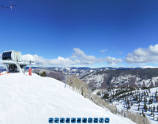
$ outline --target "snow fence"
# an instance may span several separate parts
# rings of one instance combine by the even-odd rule
[[[90,99],[91,100],[96,104],[104,108],[108,108],[112,113],[117,114],[118,114],[127,118],[128,118],[134,122],[138,124],[150,124],[149,119],[148,121],[147,117],[145,117],[137,113],[135,113],[123,110],[119,111],[118,110],[116,107],[116,106],[110,104],[102,99],[96,95],[91,93],[91,91],[89,91],[88,86],[88,85],[76,77],[74,76],[71,76],[67,77],[67,84],[71,86],[72,88],[78,92],[83,96],[86,98]]]

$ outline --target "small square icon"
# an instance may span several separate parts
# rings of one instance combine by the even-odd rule
[[[104,118],[99,118],[99,123],[104,123]]]
[[[105,118],[105,123],[109,123],[110,122],[110,118]]]
[[[49,118],[48,121],[49,123],[53,123],[54,119],[53,118]]]
[[[60,123],[65,123],[65,118],[60,118]]]
[[[70,123],[70,118],[66,118],[66,123]]]
[[[71,118],[71,123],[76,123],[76,118]]]
[[[88,123],[92,123],[93,122],[93,118],[88,118]]]
[[[54,123],[59,123],[59,118],[54,118]]]
[[[82,118],[82,123],[87,123],[87,118]]]
[[[77,118],[77,123],[81,123],[81,118]]]
[[[98,123],[98,118],[94,118],[94,123]]]

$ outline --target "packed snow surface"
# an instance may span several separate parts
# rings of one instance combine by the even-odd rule
[[[22,74],[6,74],[1,76],[0,77],[0,124],[48,124],[48,118],[51,117],[109,117],[110,119],[110,124],[134,124],[133,122],[126,118],[120,117],[122,116],[112,114],[110,111],[105,108],[101,108],[71,89],[69,86],[64,87],[65,85],[61,82],[51,78],[45,77],[41,77],[37,75],[30,76]]]

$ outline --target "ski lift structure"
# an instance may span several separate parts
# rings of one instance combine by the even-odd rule
[[[10,73],[14,73],[19,72],[20,73],[24,73],[24,70],[25,68],[28,64],[22,60],[22,56],[20,52],[17,52],[13,50],[9,51],[7,51],[2,53],[2,62],[6,67],[7,72]]]

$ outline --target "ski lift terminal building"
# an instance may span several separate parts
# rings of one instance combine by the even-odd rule
[[[13,50],[11,51],[7,51],[2,53],[2,61],[5,66],[6,66],[7,72],[13,72],[11,73],[18,72],[23,73],[24,72],[24,68],[28,65],[22,60],[22,56],[20,52],[17,52]]]

